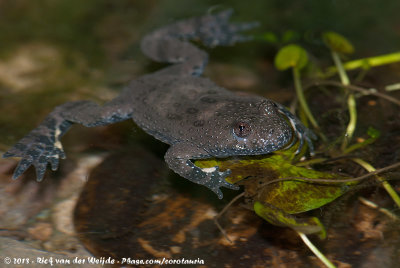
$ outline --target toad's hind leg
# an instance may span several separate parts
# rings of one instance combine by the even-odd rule
[[[126,102],[126,98],[119,97],[101,106],[89,101],[82,101],[68,102],[56,107],[44,120],[40,125],[29,133],[3,155],[3,157],[22,157],[12,177],[17,178],[31,165],[35,166],[36,172],[37,180],[42,180],[48,163],[50,163],[53,171],[57,169],[60,158],[66,158],[61,144],[60,139],[75,122],[89,127],[105,125],[128,119],[131,117],[131,105]]]
[[[141,49],[147,56],[156,61],[161,62],[173,63],[174,65],[159,71],[159,73],[177,75],[175,74],[193,75],[198,76],[202,74],[204,67],[207,63],[208,57],[207,53],[189,42],[191,40],[198,40],[208,47],[212,47],[220,45],[232,45],[237,42],[245,41],[251,38],[241,35],[240,32],[255,27],[258,23],[244,23],[234,24],[228,22],[233,10],[227,10],[214,15],[207,15],[200,17],[184,20],[161,28],[145,36],[141,43]]]
[[[277,107],[279,112],[285,116],[286,116],[290,123],[298,140],[299,140],[299,146],[296,152],[297,155],[301,150],[305,141],[308,145],[311,156],[312,155],[314,154],[314,147],[312,141],[312,139],[317,139],[317,137],[311,130],[304,126],[302,122],[295,116],[291,113],[282,105],[278,103],[274,103]],[[293,139],[292,143],[286,148],[288,148],[292,146],[295,143],[296,139]]]

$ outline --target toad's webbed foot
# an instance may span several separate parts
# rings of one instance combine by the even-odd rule
[[[195,165],[190,159],[200,159],[213,157],[204,150],[190,143],[184,142],[174,144],[170,147],[165,156],[165,160],[170,168],[183,177],[195,183],[205,186],[217,194],[218,198],[222,200],[223,194],[219,187],[223,187],[235,190],[239,190],[239,187],[230,183],[224,179],[231,174],[230,170],[220,172],[218,166],[210,168],[201,168]]]
[[[35,167],[37,180],[40,181],[43,179],[46,169],[48,163],[50,163],[52,170],[54,171],[58,168],[59,160],[60,158],[65,159],[65,154],[59,140],[60,134],[66,131],[71,124],[66,122],[58,126],[51,123],[49,117],[46,123],[46,119],[44,124],[35,129],[23,138],[3,155],[4,158],[11,157],[22,157],[16,168],[13,175],[13,179],[16,179],[32,165]]]
[[[306,127],[299,121],[300,123],[293,124],[291,120],[292,125],[295,130],[295,133],[299,141],[299,146],[297,150],[296,149],[296,154],[300,153],[301,150],[304,145],[304,142],[306,142],[308,146],[310,154],[310,155],[314,155],[314,146],[312,140],[313,139],[317,139],[317,137],[314,132],[313,132],[309,129]]]
[[[190,42],[190,40],[197,40],[201,42],[206,46],[213,47],[220,45],[232,45],[237,42],[243,42],[251,39],[251,37],[243,35],[240,32],[254,28],[259,23],[230,23],[229,19],[233,11],[227,10],[216,14],[208,14],[203,16],[180,21],[155,30],[144,37],[141,42],[141,49],[147,56],[156,61],[163,62],[174,63],[175,64],[157,72],[158,75],[162,74],[175,75],[187,75],[199,76],[203,73],[204,67],[207,63],[208,59],[207,53]]]
[[[299,145],[297,150],[296,151],[296,155],[300,152],[303,147],[305,142],[306,142],[309,148],[309,151],[312,156],[314,153],[314,147],[312,141],[312,139],[317,139],[317,137],[311,130],[304,126],[302,122],[296,117],[291,113],[283,106],[278,103],[274,103],[277,105],[278,111],[287,117],[295,133],[295,135],[297,139],[293,139],[293,141],[288,147],[288,148],[292,146],[295,142],[297,140],[299,140]]]
[[[203,44],[209,47],[214,47],[220,45],[224,46],[231,45],[235,44],[237,42],[241,42],[250,40],[253,38],[250,36],[243,35],[239,32],[249,30],[259,25],[259,22],[237,23],[230,23],[229,20],[234,10],[230,9],[214,15],[208,15],[201,17],[197,19],[201,23],[197,22],[192,24],[196,25],[200,25],[198,29],[194,29],[193,39],[197,38],[201,40]],[[196,19],[192,20],[196,21]]]
[[[231,173],[230,169],[223,172],[220,172],[218,166],[215,166],[215,167],[207,169],[200,169],[201,174],[197,173],[201,179],[197,178],[199,177],[192,179],[194,180],[198,183],[205,186],[211,190],[217,195],[219,199],[223,198],[222,190],[221,192],[220,187],[223,187],[234,190],[238,190],[240,188],[236,185],[234,185],[226,181],[226,177],[228,177]]]

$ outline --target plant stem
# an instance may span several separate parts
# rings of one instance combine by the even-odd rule
[[[338,53],[334,51],[331,52],[333,60],[338,71],[338,73],[340,77],[342,84],[347,86],[348,85],[350,84],[350,81],[348,77],[341,61]]]
[[[399,62],[400,60],[400,52],[394,52],[396,53],[392,53],[378,56],[374,57],[360,59],[347,62],[343,65],[344,69],[348,70],[352,70],[360,68],[370,67],[374,67],[392,63]],[[327,77],[334,75],[338,70],[337,65],[336,67],[332,67],[328,68],[327,73]]]
[[[386,215],[392,219],[397,221],[400,220],[398,216],[392,212],[387,209],[379,207],[379,206],[371,201],[364,198],[363,197],[359,197],[360,202],[367,206],[377,210]]]
[[[325,257],[325,255],[316,248],[304,233],[297,231],[297,232],[303,241],[307,246],[316,256],[319,259],[329,268],[336,268],[336,266]]]
[[[349,154],[351,152],[363,147],[372,143],[377,139],[375,138],[370,138],[362,142],[358,143],[355,144],[348,147],[347,149],[343,150],[343,154]]]
[[[315,128],[319,131],[319,126],[312,114],[309,108],[304,95],[301,83],[300,77],[300,73],[298,69],[299,68],[292,68],[293,70],[294,83],[296,92],[300,105],[308,119],[309,119],[314,128]]]
[[[334,81],[327,80],[325,81],[320,81],[314,82],[314,83],[307,86],[306,89],[307,89],[313,86],[321,86],[325,85],[328,86],[343,87],[350,90],[359,92],[365,95],[371,95],[384,99],[393,103],[399,106],[400,106],[400,102],[399,100],[388,95],[377,92],[376,93],[376,89],[370,88],[372,89],[366,89],[358,86],[352,85],[343,86],[343,85],[338,82]]]
[[[400,83],[396,83],[394,84],[393,84],[385,86],[385,91],[393,91],[400,90]]]
[[[233,198],[214,218],[214,222],[219,230],[220,230],[224,237],[231,243],[233,243],[233,242],[228,236],[226,232],[219,223],[218,221],[219,217],[221,217],[228,209],[231,206],[239,199],[245,195],[245,192],[242,192],[242,193]]]
[[[346,151],[345,150],[355,131],[357,120],[357,116],[356,103],[355,98],[353,93],[350,93],[348,97],[347,101],[349,112],[349,117],[350,117],[345,136],[341,147],[342,151]]]
[[[348,124],[341,148],[343,152],[346,148],[354,133],[356,126],[357,118],[356,103],[355,98],[353,93],[349,93],[347,101],[349,111],[349,115],[350,119]],[[337,68],[341,81],[344,86],[348,86],[350,83],[350,81],[348,77],[341,61],[338,53],[334,51],[332,51],[332,57],[335,64]]]
[[[385,179],[377,175],[377,179],[381,182],[383,186],[388,193],[399,208],[400,208],[400,198],[396,191],[394,190],[388,181],[384,180]],[[372,165],[361,159],[357,158],[353,158],[352,160],[363,167],[365,169],[369,172],[372,172],[376,170]]]

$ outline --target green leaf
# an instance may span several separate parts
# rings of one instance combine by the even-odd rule
[[[324,32],[322,36],[324,43],[332,50],[336,52],[346,54],[350,54],[354,52],[354,48],[350,41],[343,36],[339,34],[334,32],[328,31],[329,32]]]
[[[270,156],[253,156],[249,157],[205,160],[198,160],[194,163],[201,168],[217,166],[222,170],[230,169],[232,173],[227,179],[228,182],[244,185],[246,194],[256,201],[270,204],[282,210],[286,213],[291,214],[299,213],[318,208],[332,201],[346,192],[350,186],[356,184],[355,182],[349,183],[319,183],[296,180],[292,180],[282,181],[266,185],[262,184],[275,179],[291,177],[302,177],[314,179],[348,179],[348,178],[335,174],[317,171],[293,165],[291,162],[294,155],[295,145],[289,150],[276,152]]]
[[[326,232],[324,227],[317,217],[299,218],[289,214],[282,210],[272,205],[267,203],[263,203],[256,201],[253,207],[256,214],[273,225],[287,227],[291,228],[299,232],[306,234],[313,234],[317,233],[321,239],[326,239]]]
[[[381,132],[380,134],[380,131],[372,127],[369,127],[367,131],[367,133],[371,138],[376,139],[380,136]]]
[[[308,61],[308,57],[306,51],[301,47],[297,45],[292,44],[284,47],[279,50],[275,58],[275,67],[279,70],[285,70],[289,68],[296,68],[300,70],[301,69],[307,65]]]
[[[230,169],[232,173],[226,180],[231,183],[235,183],[244,186],[245,195],[250,204],[252,205],[256,214],[272,224],[279,226],[286,226],[305,234],[318,233],[321,239],[325,238],[326,234],[323,226],[320,222],[318,218],[313,217],[309,218],[299,218],[292,215],[318,208],[334,200],[345,193],[351,186],[357,184],[357,182],[336,183],[322,182],[319,183],[296,180],[286,180],[267,184],[269,181],[281,178],[296,177],[319,179],[350,179],[337,174],[322,172],[293,165],[292,162],[295,155],[296,145],[289,149],[284,151],[278,151],[269,156],[254,156],[239,158],[216,159],[204,160],[198,160],[194,163],[201,168],[207,168],[217,166],[222,170]]]

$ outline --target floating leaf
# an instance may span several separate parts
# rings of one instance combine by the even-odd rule
[[[308,57],[306,51],[301,47],[297,45],[292,44],[284,47],[280,49],[275,58],[275,67],[279,70],[285,70],[289,68],[294,68],[301,69],[307,65],[308,61]]]
[[[346,54],[350,54],[354,52],[354,48],[350,41],[343,36],[337,33],[329,31],[330,32],[324,32],[322,36],[323,40],[328,47],[332,50],[336,52]]]

